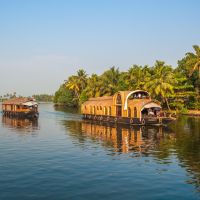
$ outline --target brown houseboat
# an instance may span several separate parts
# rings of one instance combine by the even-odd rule
[[[34,100],[36,99],[30,98],[15,98],[7,100],[2,103],[2,109],[3,115],[8,116],[23,117],[38,118],[39,115],[38,110],[38,103]]]
[[[150,124],[164,124],[175,120],[176,118],[170,115],[163,112],[161,106],[159,102],[151,99],[151,97],[148,92],[141,90],[136,90],[134,91],[118,91],[115,95],[111,96],[107,96],[94,98],[90,98],[89,100],[82,104],[81,110],[83,115],[83,119],[88,119],[118,123],[135,124],[143,124],[141,125]]]

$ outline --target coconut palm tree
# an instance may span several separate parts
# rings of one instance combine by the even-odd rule
[[[80,68],[77,72],[77,78],[80,85],[82,91],[86,86],[87,84],[87,76],[88,76],[85,70],[81,69]]]
[[[87,82],[87,86],[85,90],[87,94],[88,97],[99,97],[100,95],[101,86],[101,82],[100,77],[96,74],[92,74],[90,78],[89,78]]]
[[[126,79],[127,83],[129,87],[129,90],[142,89],[144,89],[145,83],[149,80],[150,76],[150,74],[147,69],[149,68],[146,66],[143,68],[142,66],[134,65],[133,66],[129,68]]]
[[[179,73],[182,73],[186,75],[188,79],[188,82],[191,82],[193,85],[198,95],[200,91],[200,47],[196,45],[194,45],[193,48],[195,52],[193,53],[190,52],[186,53],[185,57],[178,61],[178,66],[177,71],[178,69]]]
[[[118,85],[119,81],[120,73],[118,68],[115,68],[114,66],[112,67],[108,70],[104,72],[101,76],[101,84],[102,86],[100,91],[101,95],[113,95],[117,90]]]
[[[75,94],[78,99],[79,99],[81,93],[85,88],[87,84],[87,76],[86,72],[82,69],[81,69],[77,71],[77,75],[74,75],[68,78],[67,82],[66,80],[65,83],[66,87],[71,90],[74,91]]]
[[[196,53],[192,53],[190,52],[186,54],[186,57],[188,65],[192,65],[192,68],[190,72],[189,76],[193,76],[192,75],[197,69],[199,78],[200,80],[200,47],[196,45],[194,45],[193,48],[195,52]]]
[[[68,78],[68,79],[65,83],[66,88],[70,89],[70,90],[74,91],[75,94],[78,99],[80,95],[80,89],[81,91],[80,85],[78,81],[78,80],[77,76],[72,76]]]
[[[165,65],[165,63],[161,61],[156,61],[155,65],[152,69],[152,75],[150,81],[147,82],[145,86],[145,87],[149,92],[150,90],[151,95],[158,98],[160,97],[161,100],[166,103],[168,109],[170,110],[168,99],[169,95],[173,94],[174,90],[173,86],[175,81],[173,71],[171,66]]]

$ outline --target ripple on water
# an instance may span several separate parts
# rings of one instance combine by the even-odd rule
[[[23,121],[8,119],[2,119],[0,127],[0,199],[6,200],[15,199],[85,199],[154,199],[199,199],[200,161],[200,157],[199,132],[194,130],[193,124],[200,125],[200,120],[185,119],[180,118],[177,122],[175,126],[171,128],[147,127],[119,127],[90,123],[81,121],[80,115],[56,109],[50,104],[46,105],[40,105],[40,117],[37,122]]]

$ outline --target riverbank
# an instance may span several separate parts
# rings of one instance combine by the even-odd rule
[[[187,113],[182,113],[182,115],[193,116],[199,116],[200,118],[200,110],[188,110]]]

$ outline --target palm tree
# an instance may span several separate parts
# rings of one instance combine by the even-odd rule
[[[87,86],[86,89],[85,89],[88,96],[89,97],[99,97],[100,95],[101,86],[101,82],[100,77],[96,74],[92,74],[90,78],[89,78],[87,82]]]
[[[128,70],[128,71],[126,80],[129,87],[129,90],[141,89],[145,89],[144,88],[145,83],[149,80],[150,74],[147,69],[149,68],[146,66],[143,68],[142,66],[134,65]]]
[[[196,53],[192,53],[190,52],[186,54],[186,57],[188,65],[192,65],[192,68],[190,72],[189,76],[193,76],[191,75],[197,70],[198,70],[199,80],[200,78],[200,47],[196,45],[194,45],[193,48],[195,52]]]
[[[119,68],[115,68],[114,66],[112,67],[108,70],[104,72],[101,76],[101,86],[102,84],[101,91],[101,95],[113,95],[117,90],[120,75]]]
[[[185,57],[182,59],[178,61],[178,68],[177,68],[179,73],[182,73],[186,75],[188,79],[188,82],[192,83],[194,87],[198,95],[200,91],[200,47],[196,45],[194,45],[193,48],[195,52],[193,53],[190,52],[186,53]]]
[[[67,82],[66,80],[65,83],[66,87],[71,90],[74,91],[75,94],[78,99],[79,99],[81,93],[85,88],[87,84],[87,76],[86,72],[82,69],[81,69],[77,71],[77,75],[74,75],[68,78]]]
[[[81,69],[80,68],[77,72],[77,78],[80,85],[82,91],[86,86],[87,84],[87,76],[88,76],[85,70]]]
[[[70,89],[70,90],[74,91],[75,94],[78,99],[80,95],[80,89],[81,91],[80,85],[79,85],[77,76],[71,76],[71,78],[70,76],[66,82],[65,81],[66,88]]]
[[[165,63],[161,61],[156,61],[155,65],[152,69],[152,73],[151,80],[148,82],[147,82],[145,86],[147,90],[149,90],[153,97],[160,97],[162,101],[166,103],[167,104],[167,108],[170,110],[168,99],[169,95],[173,94],[174,90],[173,85],[175,81],[173,71],[171,66],[165,65]]]

